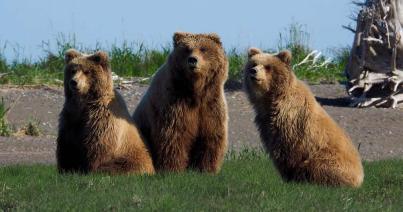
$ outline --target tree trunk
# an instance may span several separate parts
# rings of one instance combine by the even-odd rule
[[[355,33],[355,36],[349,60],[345,71],[348,79],[347,90],[349,94],[354,99],[352,106],[363,107],[397,107],[399,103],[403,103],[403,39],[401,39],[403,22],[403,0],[366,0],[365,3],[355,3],[362,7],[358,15],[356,30],[346,27]]]

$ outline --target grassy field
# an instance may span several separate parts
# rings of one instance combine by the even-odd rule
[[[64,51],[70,48],[75,48],[85,52],[93,52],[97,50],[103,50],[108,52],[110,57],[112,70],[118,75],[122,77],[149,77],[163,64],[171,50],[171,46],[167,45],[154,49],[146,47],[143,43],[129,42],[124,42],[120,44],[115,44],[105,47],[98,43],[94,48],[89,48],[79,44],[74,36],[59,35],[54,42],[43,42],[38,51],[43,53],[43,57],[35,61],[21,56],[16,47],[16,58],[10,61],[6,60],[4,53],[10,47],[4,44],[0,51],[0,84],[31,85],[43,84],[54,85],[62,85],[63,71]],[[309,34],[302,25],[296,24],[291,24],[280,36],[277,48],[265,51],[272,52],[276,52],[283,49],[288,49],[292,51],[294,57],[293,62],[294,70],[298,77],[311,83],[332,83],[346,81],[343,73],[349,52],[348,48],[337,48],[333,50],[333,59],[330,60],[322,55],[312,54],[313,50],[309,47]],[[230,80],[240,81],[242,74],[241,72],[247,59],[246,53],[246,49],[234,49],[227,49],[227,55],[229,59],[229,76]]]
[[[0,167],[0,210],[29,210],[40,211],[51,210],[55,211],[64,210],[121,210],[134,209],[176,211],[207,211],[211,210],[244,211],[281,210],[294,211],[338,211],[342,210],[359,211],[403,211],[403,160],[398,160],[371,162],[365,163],[365,170],[366,174],[363,186],[359,189],[320,187],[315,185],[288,183],[282,182],[268,159],[263,153],[246,152],[236,156],[234,155],[228,157],[221,173],[215,176],[193,172],[177,174],[160,174],[153,176],[110,176],[97,174],[85,176],[75,175],[59,175],[54,166],[42,165]]]

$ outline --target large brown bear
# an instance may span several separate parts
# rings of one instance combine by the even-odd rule
[[[113,85],[108,57],[106,53],[102,52],[98,52],[92,55],[84,55],[73,49],[65,53],[64,87],[65,95],[65,101],[64,106],[60,115],[58,136],[57,141],[57,160],[58,168],[61,173],[68,172],[78,172],[85,173],[98,171],[112,173],[133,173],[150,174],[154,173],[154,168],[152,162],[151,156],[142,140],[138,131],[133,122],[123,99],[117,91],[113,89]]]
[[[149,88],[133,115],[134,119],[144,138],[149,144],[153,157],[155,168],[161,171],[182,171],[188,168],[215,173],[219,171],[223,161],[227,146],[227,107],[224,94],[224,86],[228,73],[228,63],[219,37],[215,34],[205,34],[175,33],[173,37],[174,48],[166,63],[160,67],[153,79]]]
[[[302,181],[326,185],[359,187],[362,183],[364,175],[360,157],[358,151],[353,145],[348,136],[325,111],[316,101],[309,88],[296,78],[290,66],[291,60],[291,53],[285,50],[276,55],[267,54],[256,48],[251,48],[248,53],[249,59],[244,71],[244,85],[250,101],[254,107],[256,114],[255,122],[260,132],[261,138],[276,167],[285,180]]]

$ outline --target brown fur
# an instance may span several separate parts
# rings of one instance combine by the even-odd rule
[[[224,93],[224,85],[228,72],[228,63],[218,35],[212,34],[174,33],[174,48],[167,62],[157,71],[147,92],[141,101],[134,114],[134,119],[145,139],[149,143],[156,169],[164,171],[182,171],[188,168],[195,168],[201,171],[218,172],[221,166],[227,146],[227,108]],[[192,66],[189,61],[189,57],[194,57],[198,60],[196,65]]]
[[[123,99],[117,91],[113,89],[111,74],[108,63],[108,58],[106,54],[102,52],[87,56],[80,53],[74,50],[68,50],[65,55],[65,75],[64,79],[65,101],[63,109],[60,115],[59,126],[59,131],[57,141],[57,158],[58,168],[61,173],[68,172],[80,172],[84,173],[98,171],[113,173],[129,173],[127,172],[153,174],[154,170],[151,157],[142,140],[137,129],[132,120]]]
[[[316,101],[309,88],[296,78],[290,67],[291,59],[291,52],[284,51],[276,55],[265,54],[258,49],[253,48],[249,50],[249,60],[244,71],[244,83],[247,94],[257,114],[255,120],[260,132],[261,138],[277,169],[285,180],[304,181],[327,185],[338,185],[358,187],[362,184],[364,175],[360,157],[358,151],[353,145],[348,136],[325,111]]]

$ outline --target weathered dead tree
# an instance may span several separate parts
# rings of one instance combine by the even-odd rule
[[[353,98],[352,106],[363,107],[397,107],[399,103],[403,103],[403,41],[402,37],[403,15],[403,0],[367,0],[362,3],[354,2],[362,8],[358,14],[357,20],[356,31],[350,27],[345,27],[354,32],[355,36],[349,60],[345,70],[348,80],[347,91]]]

